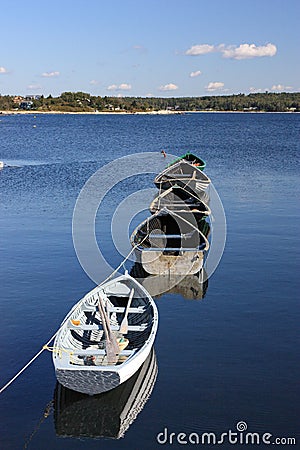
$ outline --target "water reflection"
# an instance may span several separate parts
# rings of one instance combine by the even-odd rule
[[[98,395],[90,396],[70,390],[57,383],[54,395],[54,418],[56,434],[59,436],[70,437],[83,437],[98,438],[102,437],[118,439],[122,437],[144,407],[151,394],[156,380],[158,369],[156,357],[154,349],[152,349],[147,359],[138,371],[128,380],[113,390]]]
[[[158,275],[149,275],[140,263],[136,262],[132,268],[130,274],[142,284],[152,297],[160,298],[165,293],[179,294],[186,299],[191,300],[200,300],[205,297],[208,287],[208,278],[204,268],[196,274],[192,275],[187,275],[184,277],[181,275],[170,274]]]

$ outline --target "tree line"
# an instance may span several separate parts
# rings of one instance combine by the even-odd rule
[[[300,112],[300,93],[269,93],[271,92],[217,96],[185,97],[162,98],[158,97],[123,97],[93,96],[87,93],[81,92],[63,92],[60,96],[54,97],[35,96],[16,101],[16,96],[0,95],[0,110],[29,109],[34,111],[89,112],[104,112],[108,111],[121,112],[142,112],[162,110],[171,110],[180,112],[193,111],[235,111],[296,112]]]

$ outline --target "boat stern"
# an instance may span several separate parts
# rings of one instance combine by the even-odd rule
[[[203,266],[204,254],[202,251],[184,251],[179,255],[171,255],[166,254],[162,251],[141,251],[141,262],[147,273],[154,275],[169,275],[173,274],[180,275],[191,275],[199,272]]]
[[[118,386],[121,382],[119,373],[116,371],[108,371],[86,370],[76,370],[60,369],[56,369],[56,377],[59,383],[65,387],[72,390],[82,393],[90,395],[94,395],[102,393],[110,390]]]

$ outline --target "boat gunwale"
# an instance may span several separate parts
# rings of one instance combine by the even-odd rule
[[[153,214],[158,211],[162,210],[164,208],[168,208],[168,206],[158,207],[159,200],[165,199],[168,195],[173,193],[176,197],[175,191],[177,190],[185,192],[189,197],[185,200],[178,197],[179,200],[174,200],[178,203],[172,203],[170,200],[170,204],[174,206],[177,205],[184,207],[186,204],[186,209],[184,208],[180,209],[176,209],[177,212],[183,212],[190,213],[195,215],[198,214],[202,214],[207,216],[211,215],[211,209],[204,201],[200,199],[196,193],[193,193],[187,190],[182,187],[175,184],[166,190],[159,193],[152,201],[149,207],[150,212]],[[204,211],[197,210],[193,211],[189,206],[197,208],[196,207],[198,203],[204,206]],[[186,203],[186,201],[188,198],[192,198],[195,200],[196,204],[190,203]]]
[[[201,165],[199,166],[198,166],[200,170],[204,170],[206,166],[206,161],[194,154],[194,153],[188,151],[183,155],[182,155],[171,162],[166,166],[169,167],[175,164],[180,161],[184,160],[188,162],[190,162],[184,158],[188,157],[187,156],[191,155],[191,156],[196,158],[197,160],[201,161]]]
[[[145,251],[152,251],[156,250],[160,251],[158,247],[154,248],[152,247],[146,248],[141,248],[140,244],[135,242],[136,237],[140,228],[141,228],[149,221],[155,218],[160,215],[168,215],[168,214],[172,216],[177,214],[171,211],[164,207],[164,208],[160,210],[152,216],[148,217],[135,228],[130,237],[130,242],[133,248],[135,246],[135,250],[140,252]],[[205,243],[205,248],[200,250],[194,247],[181,249],[183,251],[208,251],[210,246],[207,237],[198,229],[191,223],[191,228],[194,228],[194,232],[197,232],[203,239]],[[182,234],[177,236],[178,238],[183,236]],[[143,238],[144,240],[147,235]],[[169,235],[165,235],[166,237]]]
[[[198,168],[199,167],[194,166],[187,161],[185,160],[181,160],[169,167],[166,167],[163,171],[156,175],[154,182],[160,184],[171,180],[175,180],[177,179],[182,181],[183,179],[193,180],[204,183],[208,185],[212,182],[211,181],[209,177],[202,171]],[[175,170],[181,165],[179,164],[183,164],[188,165],[192,168],[193,168],[193,172],[197,172],[195,173],[200,175],[198,180],[197,177],[194,177],[194,173],[188,174],[184,174],[176,173],[167,175],[170,170],[170,169]],[[180,176],[176,178],[176,175],[185,175],[184,177],[180,177]],[[167,179],[163,180],[163,179],[166,175]]]

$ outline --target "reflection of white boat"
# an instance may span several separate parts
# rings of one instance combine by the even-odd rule
[[[189,300],[203,299],[205,297],[208,286],[208,279],[204,267],[198,274],[188,275],[183,277],[182,275],[148,275],[144,270],[141,264],[135,263],[131,271],[131,275],[135,277],[145,288],[149,292],[152,297],[158,298],[165,294],[177,294]]]
[[[4,166],[4,162],[2,161],[0,161],[0,168],[1,170]]]
[[[138,226],[133,232],[131,236],[131,243],[135,248],[135,252],[137,259],[149,274],[179,274],[184,275],[198,273],[203,266],[204,256],[209,247],[207,236],[209,232],[209,224],[202,220],[198,223],[195,217],[191,213],[189,220],[176,213],[164,208],[154,215],[149,217]]]
[[[151,296],[137,281],[126,273],[97,287],[86,295],[73,307],[64,320],[54,342],[53,359],[57,380],[66,387],[73,390],[91,395],[101,393],[116,387],[128,379],[138,370],[149,354],[153,345],[158,325],[158,315],[156,306]]]
[[[128,380],[113,390],[94,396],[88,396],[68,389],[57,383],[54,398],[54,417],[56,434],[59,436],[70,437],[82,437],[97,438],[102,437],[118,439],[122,437],[144,407],[152,392],[157,376],[157,362],[153,347],[152,350],[146,360],[137,372]]]

